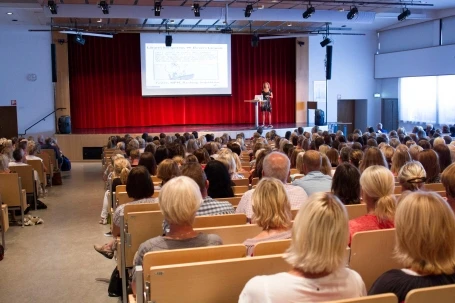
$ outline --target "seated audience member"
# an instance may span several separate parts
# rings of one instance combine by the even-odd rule
[[[360,172],[356,167],[349,163],[342,163],[337,167],[332,180],[331,192],[340,199],[341,202],[345,205],[360,204]]]
[[[351,240],[356,232],[381,229],[394,228],[394,217],[396,206],[396,202],[394,194],[395,183],[393,174],[386,168],[378,165],[374,165],[367,168],[361,175],[360,180],[362,200],[366,204],[367,214],[358,218],[349,221],[350,234]]]
[[[360,149],[353,149],[350,151],[349,158],[349,162],[357,168],[359,169],[360,165],[361,161],[362,162],[364,154],[362,150]]]
[[[231,180],[233,180],[244,179],[243,175],[239,174],[237,171],[237,166],[233,154],[229,149],[225,148],[218,153],[218,157],[216,159],[224,164],[228,170]]]
[[[289,199],[292,209],[299,209],[301,205],[305,204],[308,197],[307,193],[302,188],[288,184],[286,184],[289,176],[290,166],[290,162],[287,156],[279,152],[272,152],[265,157],[263,161],[262,177],[268,177],[277,179],[283,183]],[[245,193],[242,197],[236,210],[236,213],[245,213],[248,219],[251,219],[253,215],[251,200],[252,195],[255,189],[251,189]]]
[[[9,167],[14,166],[28,166],[26,165],[28,164],[24,163],[25,155],[23,150],[18,148],[13,151],[13,161],[9,163]]]
[[[158,166],[163,160],[168,159],[169,159],[169,152],[167,148],[163,145],[161,145],[157,147],[155,154],[155,159]]]
[[[409,191],[413,192],[419,190],[423,189],[426,179],[426,173],[423,167],[420,162],[416,161],[412,161],[405,164],[400,170],[398,174],[398,181],[402,187],[402,192]]]
[[[40,145],[32,141],[29,141],[27,147],[27,151],[26,160],[40,160],[43,164],[43,168],[44,172],[47,172],[48,170],[46,166],[43,162],[43,159],[40,158],[35,155],[40,152],[41,148]]]
[[[138,165],[144,166],[147,169],[151,176],[155,176],[157,172],[157,165],[155,159],[155,158],[151,152],[145,152],[143,153],[142,153],[139,160]]]
[[[200,207],[203,200],[198,186],[192,179],[185,176],[180,176],[169,181],[160,191],[159,202],[164,218],[170,225],[170,231],[164,236],[157,236],[146,241],[140,245],[134,259],[134,266],[142,265],[144,255],[149,252],[175,249],[179,249],[221,245],[222,241],[220,237],[214,234],[207,234],[194,231],[192,226],[197,212]],[[135,290],[134,281],[131,289]]]
[[[442,144],[435,145],[433,150],[438,154],[439,163],[440,167],[440,171],[443,172],[445,169],[447,167],[452,163],[451,154],[449,147],[444,143]]]
[[[206,149],[204,148],[198,148],[194,153],[194,154],[203,168],[206,164],[211,161],[210,156]],[[202,137],[200,138],[204,138],[206,137]]]
[[[322,158],[320,153],[313,150],[308,150],[303,156],[303,171],[304,177],[293,182],[292,185],[298,186],[304,189],[307,194],[310,195],[316,192],[329,192],[331,187],[332,182],[332,178],[330,176],[326,175],[321,172],[322,162]]]
[[[113,226],[112,235],[114,239],[120,235],[120,228],[121,218],[124,214],[124,209],[126,205],[130,205],[144,203],[156,203],[157,199],[152,198],[154,191],[154,189],[150,174],[144,166],[138,166],[133,168],[132,169],[128,176],[126,184],[126,191],[129,197],[134,199],[134,201],[119,205],[115,210],[113,217]],[[103,245],[94,245],[95,250],[107,258],[112,259],[114,254],[115,246],[115,240]]]
[[[173,178],[181,175],[181,173],[177,163],[174,160],[170,159],[165,159],[158,165],[157,172],[157,177],[162,180],[161,187],[167,182]]]
[[[382,123],[378,123],[377,126],[377,133],[381,133],[386,134],[389,132],[387,130],[383,129],[383,127]]]
[[[392,158],[392,164],[390,169],[394,176],[398,176],[400,170],[406,163],[411,161],[411,157],[408,151],[401,151],[397,150],[394,154]]]
[[[321,168],[320,172],[327,176],[332,177],[332,167],[330,163],[330,161],[327,156],[327,155],[321,153],[321,160],[322,160],[321,164]]]
[[[403,267],[402,269],[393,269],[386,272],[377,279],[370,290],[369,295],[388,293],[394,293],[398,298],[398,302],[404,302],[408,293],[414,289],[455,284],[455,217],[448,204],[436,193],[424,192],[414,192],[405,197],[399,204],[397,208],[395,221],[396,229],[396,240],[395,257]]]
[[[130,163],[131,161],[131,166],[134,167],[138,166],[139,161],[140,157],[140,153],[139,149],[131,149],[129,153]]]
[[[215,160],[207,163],[204,170],[208,181],[208,189],[207,191],[209,196],[215,199],[220,198],[229,198],[234,197],[234,193],[232,187],[232,182],[228,171],[224,164],[219,161]]]
[[[428,184],[435,183],[439,183],[440,181],[440,170],[439,159],[438,154],[433,150],[429,149],[427,150],[422,150],[418,155],[418,160],[422,165],[424,168],[426,172],[427,178],[425,183]]]
[[[346,267],[346,250],[349,235],[347,214],[341,202],[334,195],[327,193],[318,193],[311,196],[299,212],[295,220],[293,227],[291,246],[285,255],[285,260],[293,267],[289,272],[266,276],[257,276],[251,279],[245,286],[239,298],[239,303],[260,302],[278,303],[297,302],[323,302],[365,296],[366,292],[365,286],[359,274]]]
[[[326,154],[328,158],[330,161],[331,166],[333,170],[334,172],[339,163],[340,155],[337,149],[331,148]]]
[[[350,147],[344,147],[340,149],[339,156],[339,164],[342,164],[344,162],[349,162],[349,159],[350,153],[352,150],[352,148]]]
[[[455,163],[453,163],[445,169],[441,176],[441,182],[445,188],[447,200],[448,203],[454,212],[455,212]]]
[[[291,208],[283,183],[276,179],[272,178],[263,178],[258,184],[251,198],[253,212],[252,223],[256,224],[264,230],[253,238],[245,240],[243,244],[247,247],[247,255],[253,256],[254,252],[254,246],[258,243],[266,241],[278,240],[291,238],[291,233],[292,219]]]
[[[9,166],[9,160],[7,156],[3,154],[0,154],[0,172],[1,174],[6,173],[10,173]]]
[[[417,161],[418,161],[418,155],[423,149],[423,148],[415,144],[409,147],[409,152],[411,156],[412,160]]]
[[[384,156],[380,150],[376,147],[371,147],[366,150],[361,163],[359,167],[361,174],[366,169],[371,166],[375,165],[384,166],[385,168],[389,168],[386,160]]]
[[[156,146],[153,142],[149,142],[148,144],[147,142],[146,148],[145,146],[144,152],[149,152],[153,154],[154,156],[156,152]]]
[[[45,144],[40,147],[43,149],[50,149],[54,150],[58,163],[60,166],[63,160],[61,156],[61,152],[55,140],[55,139],[49,137],[45,140]]]
[[[393,155],[395,154],[395,148],[392,147],[388,145],[386,145],[381,148],[380,149],[382,153],[383,153],[386,160],[389,166],[390,167],[391,167]]]
[[[186,156],[184,160],[184,164],[191,163],[195,163],[199,164],[199,162],[196,156],[192,155],[187,155],[189,156]]]

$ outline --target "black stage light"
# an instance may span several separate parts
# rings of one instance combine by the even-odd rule
[[[251,42],[251,46],[254,47],[258,47],[259,45],[259,36],[256,34],[255,33],[252,37]]]
[[[81,34],[77,34],[75,38],[75,40],[78,44],[85,45],[85,40]]]
[[[411,11],[410,10],[406,8],[407,9],[403,9],[403,12],[397,17],[398,21],[403,21],[407,19],[407,16],[408,18],[411,14]]]
[[[302,14],[304,15],[302,15],[304,19],[307,19],[311,17],[315,12],[315,8],[312,6],[311,6]]]
[[[321,47],[325,47],[326,46],[332,42],[332,40],[327,37],[325,37],[323,41],[320,42]]]
[[[194,16],[196,17],[200,17],[200,5],[196,3],[196,4],[193,5]]]
[[[250,4],[249,3],[246,7],[245,12],[245,14],[244,14],[246,18],[249,18],[251,15],[253,11],[253,6]]]
[[[48,7],[52,15],[53,14],[57,14],[57,4],[56,6],[55,1],[48,1]]]
[[[161,11],[162,7],[161,2],[155,2],[154,10],[155,14],[155,16],[160,16]]]
[[[109,14],[109,6],[106,1],[100,1],[99,3],[99,7],[100,7],[104,15],[105,14]]]
[[[356,6],[355,6],[351,8],[347,15],[347,19],[350,20],[351,20],[357,16],[358,14],[358,10]]]
[[[165,39],[165,43],[166,47],[171,47],[172,45],[172,40],[173,40],[171,35],[166,35]]]

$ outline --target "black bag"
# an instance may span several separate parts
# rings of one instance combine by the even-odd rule
[[[59,171],[54,171],[53,174],[52,181],[52,185],[62,185],[62,181],[61,172]]]
[[[70,161],[66,156],[62,155],[62,160],[61,171],[70,171],[71,169],[71,163]]]
[[[0,261],[3,260],[4,256],[4,248],[1,244],[0,246]]]
[[[122,286],[122,280],[118,271],[117,266],[112,273],[109,284],[108,291],[108,295],[111,297],[120,297],[123,295]]]

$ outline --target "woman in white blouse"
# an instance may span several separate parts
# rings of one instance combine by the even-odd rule
[[[242,303],[251,302],[320,302],[365,296],[366,292],[365,286],[359,274],[352,270],[346,268],[346,249],[349,241],[348,218],[345,208],[335,196],[329,193],[314,193],[307,201],[299,211],[293,226],[291,246],[285,255],[285,259],[292,267],[291,271],[268,276],[258,276],[251,279],[245,286],[238,301]]]

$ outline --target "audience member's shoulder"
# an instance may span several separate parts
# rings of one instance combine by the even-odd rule
[[[265,295],[265,287],[268,276],[256,276],[248,281],[241,293],[239,299],[239,303],[260,302],[265,302],[267,299]]]
[[[200,234],[205,236],[203,237],[206,239],[207,243],[209,246],[218,245],[222,245],[223,243],[221,237],[215,234]]]

